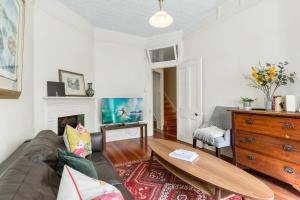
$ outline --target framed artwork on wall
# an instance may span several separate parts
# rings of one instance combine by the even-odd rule
[[[25,4],[24,0],[1,0],[0,3],[0,98],[11,99],[16,99],[20,96],[22,89],[22,78],[23,56],[24,31],[25,15]]]
[[[64,83],[65,87],[65,96],[86,96],[85,90],[85,86],[84,75],[79,73],[76,73],[68,71],[63,70],[59,70],[59,81]]]

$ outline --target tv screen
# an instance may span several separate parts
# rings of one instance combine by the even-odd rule
[[[143,99],[141,98],[103,98],[101,103],[102,115],[102,124],[112,124],[129,123],[138,122],[143,120]]]

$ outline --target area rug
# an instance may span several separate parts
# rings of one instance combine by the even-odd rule
[[[136,200],[213,200],[214,198],[204,194],[202,192],[187,184],[169,172],[161,165],[154,160],[149,173],[148,168],[149,163],[146,161],[140,162],[120,165],[116,166],[117,171],[123,180],[126,188],[129,190]],[[230,198],[230,200],[241,200],[241,198],[237,196]]]

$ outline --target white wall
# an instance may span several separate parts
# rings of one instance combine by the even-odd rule
[[[47,81],[58,81],[58,69],[62,69],[84,74],[85,78],[85,82],[94,82],[94,50],[93,27],[81,17],[77,15],[62,4],[56,0],[41,0],[36,1],[35,10],[34,43],[35,44],[34,51],[34,112],[35,114],[34,119],[35,128],[34,130],[35,134],[46,128],[45,115],[45,105],[46,103],[43,97],[47,96]],[[97,131],[95,129],[90,131]]]
[[[146,61],[145,47],[146,43],[146,39],[141,37],[96,28],[94,34],[95,41],[94,50],[95,78],[95,95],[98,99],[97,105],[98,107],[98,122],[101,123],[100,108],[100,99],[107,97],[140,97],[145,98],[145,103],[144,114],[145,112],[144,120],[148,122],[149,118],[147,111],[146,86],[149,80],[147,78],[147,71],[148,67]],[[107,141],[125,139],[139,137],[139,129],[125,129],[118,131],[112,131],[107,134]],[[149,134],[153,128],[149,126]]]
[[[263,106],[263,94],[257,90],[247,86],[247,81],[243,78],[243,74],[250,74],[250,70],[251,66],[258,64],[259,60],[266,62],[275,62],[288,60],[290,63],[289,70],[297,72],[299,79],[300,73],[299,63],[300,57],[300,42],[299,38],[300,32],[300,14],[298,10],[300,4],[300,0],[265,0],[241,12],[236,13],[234,16],[228,17],[221,17],[204,26],[193,32],[186,32],[184,36],[184,59],[187,60],[203,57],[204,65],[204,113],[207,121],[207,119],[216,105],[238,106],[240,97],[243,96],[258,98],[257,106]],[[295,84],[281,89],[277,94],[296,94],[300,99],[300,79]],[[231,3],[236,3],[235,7],[239,6],[239,1],[231,1]],[[245,0],[246,4],[252,0]]]
[[[297,73],[299,78],[300,74],[299,62],[300,60],[300,42],[299,38],[300,32],[300,14],[298,11],[300,4],[300,0],[267,0],[252,2],[249,0],[242,1],[247,4],[253,3],[249,8],[240,12],[236,12],[236,10],[241,10],[239,1],[228,1],[231,5],[226,8],[232,7],[231,11],[224,11],[222,17],[222,9],[220,9],[220,15],[217,19],[214,12],[205,24],[203,21],[199,29],[191,32],[185,32],[183,41],[184,51],[184,59],[186,60],[203,58],[203,73],[204,120],[208,120],[215,106],[219,105],[228,106],[239,106],[239,101],[241,96],[245,96],[257,98],[256,107],[264,107],[264,97],[261,92],[248,86],[248,82],[244,79],[243,75],[249,75],[251,66],[258,64],[259,60],[263,62],[270,62],[274,63],[286,60],[290,62],[289,70]],[[281,88],[277,94],[285,95],[288,94],[296,94],[300,101],[299,79],[296,84]],[[223,153],[230,156],[231,154],[230,148]],[[230,12],[234,15],[230,16]]]
[[[85,74],[85,82],[94,82],[95,98],[98,100],[103,97],[145,97],[146,73],[145,47],[146,39],[141,37],[95,28],[90,24],[56,0],[40,0],[36,2],[34,12],[35,16],[34,25],[34,101],[34,134],[46,128],[45,116],[46,112],[45,106],[46,102],[42,99],[47,95],[46,81],[58,81],[58,69],[62,69]],[[121,134],[112,135],[112,139],[123,139],[139,136],[138,130],[124,130],[125,134]],[[98,113],[95,120],[96,126],[90,131],[99,131],[100,118],[99,101],[96,101],[95,113]],[[145,103],[145,112],[147,108],[147,100]],[[146,111],[145,120],[148,120]],[[107,139],[110,140],[110,135]],[[124,137],[119,136],[124,135]]]
[[[0,119],[0,128],[1,126],[0,136],[1,140],[0,145],[0,163],[6,158],[25,140],[33,136],[33,82],[33,78],[32,74],[33,68],[33,21],[32,2],[27,0],[26,7],[25,28],[24,45],[24,53],[23,78],[23,82],[22,93],[19,99],[15,100],[0,100],[0,108],[1,112]]]

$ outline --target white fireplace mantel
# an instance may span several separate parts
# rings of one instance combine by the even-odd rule
[[[96,103],[95,98],[85,97],[44,97],[43,99],[45,103],[44,102],[45,108],[45,128],[51,130],[52,130],[57,133],[58,129],[58,118],[68,116],[76,115],[80,114],[84,114],[84,119],[86,128],[90,131],[96,131]]]
[[[77,97],[69,96],[71,97],[67,96],[62,97],[56,96],[58,97],[53,96],[55,97],[45,97],[42,99],[47,100],[87,100],[92,101],[90,100],[95,100],[95,98],[93,97],[83,97],[79,96]]]

